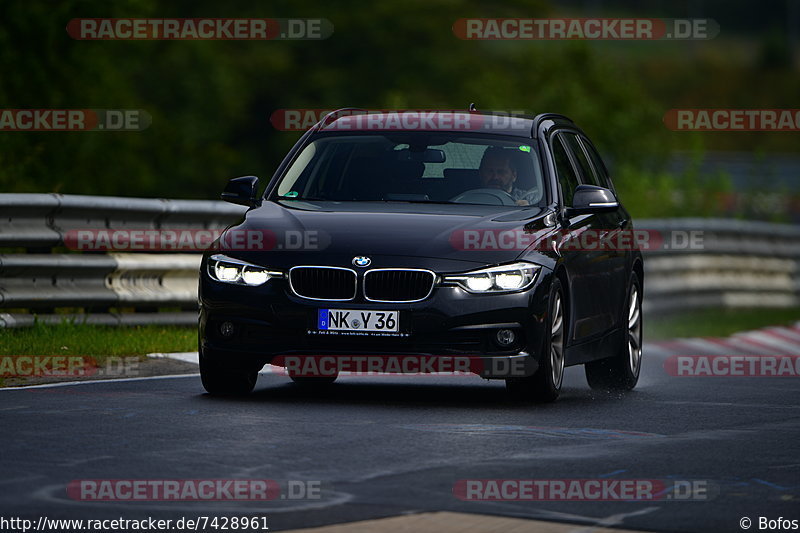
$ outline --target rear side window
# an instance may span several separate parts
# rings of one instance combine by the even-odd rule
[[[558,178],[561,188],[565,206],[571,206],[574,192],[578,185],[579,181],[565,148],[562,143],[561,139],[562,135],[555,135],[553,139],[552,145],[554,161]]]
[[[601,185],[612,190],[615,190],[612,182],[606,170],[605,165],[594,147],[587,139],[581,137],[581,143],[588,154],[598,178],[600,181]]]
[[[573,155],[582,175],[582,182],[588,184],[597,186],[606,187],[605,183],[601,183],[598,177],[596,176],[588,159],[582,148],[577,135],[573,133],[563,133],[562,138],[566,143]]]

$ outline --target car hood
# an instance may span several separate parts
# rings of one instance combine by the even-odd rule
[[[258,264],[278,268],[286,268],[298,265],[330,265],[351,267],[354,256],[368,256],[371,261],[370,268],[395,267],[416,267],[455,271],[512,261],[524,251],[518,246],[501,247],[493,246],[485,247],[465,244],[465,231],[537,231],[545,228],[544,220],[548,211],[539,207],[527,208],[454,204],[424,204],[381,202],[348,202],[266,201],[260,206],[250,210],[242,224],[229,228],[228,232],[263,235],[263,246],[245,246],[243,250],[232,245],[229,255]],[[240,243],[249,242],[242,237]]]

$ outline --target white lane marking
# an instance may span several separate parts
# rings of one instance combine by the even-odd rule
[[[795,344],[781,340],[773,336],[764,333],[760,331],[754,331],[745,333],[737,334],[736,337],[743,337],[769,346],[773,346],[783,351],[783,355],[800,355],[800,345]]]
[[[659,509],[659,507],[648,507],[646,508],[626,513],[620,513],[608,516],[608,517],[597,520],[593,527],[587,528],[572,529],[570,533],[590,533],[596,531],[595,527],[611,527],[621,525],[624,523],[624,519],[628,517],[632,517],[650,513]]]
[[[198,364],[199,366],[199,356],[198,352],[177,352],[173,353],[153,353],[147,354],[147,357],[157,359],[168,359],[177,360],[189,363]]]
[[[103,380],[90,380],[82,381],[62,382],[47,384],[33,385],[14,387],[8,387],[0,388],[0,391],[6,391],[30,389],[52,388],[61,387],[83,385],[104,384],[122,382],[131,382],[153,380],[157,380],[192,377],[199,377],[200,373],[191,373],[189,374],[182,374],[159,376],[154,376],[130,378],[111,379]]]

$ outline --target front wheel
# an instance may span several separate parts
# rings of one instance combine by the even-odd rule
[[[590,362],[585,364],[585,374],[590,387],[594,389],[617,390],[631,390],[636,386],[640,373],[642,358],[642,337],[641,286],[637,275],[634,271],[631,277],[624,312],[625,338],[616,355],[610,358]]]
[[[205,358],[201,355],[199,359],[199,364],[202,384],[206,391],[212,395],[225,396],[241,396],[249,394],[254,388],[257,380],[258,372],[250,370],[234,370],[226,368]]]
[[[552,402],[559,396],[562,385],[565,365],[564,350],[566,334],[565,308],[562,287],[559,279],[555,278],[552,283],[549,302],[547,320],[546,337],[539,367],[533,375],[525,378],[510,378],[506,380],[506,388],[513,399],[523,401]]]

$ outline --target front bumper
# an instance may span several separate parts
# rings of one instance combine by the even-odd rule
[[[259,287],[238,286],[217,282],[201,271],[199,339],[200,356],[221,365],[252,369],[271,363],[283,364],[283,356],[412,356],[469,358],[471,371],[486,378],[518,377],[521,373],[528,376],[536,371],[544,340],[545,318],[552,272],[543,267],[532,287],[520,293],[472,295],[459,288],[437,286],[426,300],[413,303],[375,303],[358,300],[346,302],[328,302],[303,299],[291,293],[286,279],[274,279]],[[395,310],[399,312],[399,334],[395,336],[320,334],[317,330],[317,315],[320,308],[359,310]],[[495,339],[498,329],[513,329],[516,339],[512,345],[503,348]],[[231,323],[227,327],[226,336],[221,332],[222,323]]]

